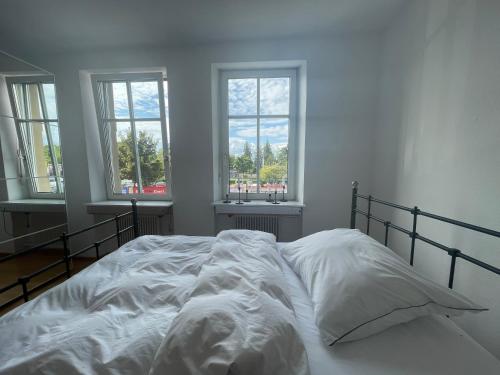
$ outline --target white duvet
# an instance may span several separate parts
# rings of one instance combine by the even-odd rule
[[[295,327],[295,320],[279,260],[274,236],[260,232],[240,231],[225,231],[215,238],[176,236],[167,237],[145,236],[129,243],[59,286],[0,318],[0,374],[176,374],[308,374],[306,353]]]

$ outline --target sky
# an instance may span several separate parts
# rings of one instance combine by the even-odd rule
[[[43,92],[47,109],[47,114],[49,119],[58,119],[56,99],[55,92],[55,87],[53,83],[43,84],[42,87]],[[50,129],[52,137],[52,140],[55,145],[60,146],[59,131],[58,124],[54,123],[50,123]],[[44,144],[46,144],[45,141],[44,139]]]
[[[43,91],[49,119],[57,119],[58,117],[57,112],[57,108],[55,94],[55,87],[53,83],[46,83],[48,84],[43,84],[42,87]]]
[[[135,118],[160,118],[159,103],[159,94],[156,80],[147,82],[131,82],[131,88],[132,102]],[[115,118],[130,118],[126,84],[123,82],[113,82],[113,100]],[[157,146],[158,150],[163,148],[161,126],[160,122],[144,122],[136,121],[136,131],[145,131],[157,140]],[[166,80],[164,83],[165,108],[167,123],[167,136],[169,140],[168,115],[168,86]],[[122,126],[123,131],[119,132],[119,137],[126,137],[126,126]]]
[[[134,114],[136,118],[160,118],[159,110],[158,89],[156,81],[152,82],[132,82],[131,86]],[[115,118],[129,118],[128,102],[126,84],[122,82],[113,83],[114,112]],[[161,125],[160,121],[136,121],[136,128],[137,132],[144,131],[153,136],[157,143],[158,150],[162,150],[163,146],[162,140]],[[55,92],[55,87],[53,83],[42,84],[42,87],[49,119],[58,119]],[[57,123],[50,123],[50,130],[52,135],[52,139],[55,145],[60,146],[59,128]],[[120,122],[117,127],[118,133],[118,138],[124,138],[130,130],[130,123],[124,123]],[[165,107],[166,115],[168,125],[168,86],[166,80],[164,83]],[[42,141],[44,145],[48,144],[47,135],[44,128],[42,131]],[[43,123],[33,123],[34,126],[44,126]],[[167,135],[169,139],[169,130],[167,125]]]
[[[131,82],[131,86],[132,102],[134,110],[134,118],[160,118],[159,105],[159,100],[158,89],[156,81],[150,81],[148,82]],[[126,84],[123,82],[113,82],[114,110],[115,118],[129,118],[129,111]],[[165,106],[167,118],[168,118],[168,91],[167,82],[164,82]]]
[[[249,143],[253,152],[255,153],[257,142],[257,121],[251,118],[239,119],[231,118],[231,116],[250,116],[257,115],[257,79],[228,79],[228,86],[229,141],[229,151],[231,155],[242,155],[245,142]],[[289,78],[260,78],[260,115],[289,115]],[[288,117],[269,119],[261,118],[260,125],[260,143],[262,147],[268,140],[274,152],[288,144]]]
[[[260,111],[262,115],[288,115],[289,97],[289,78],[260,78]],[[229,115],[257,115],[257,79],[229,79],[228,84],[228,107]],[[155,82],[131,82],[131,91],[135,118],[159,118],[158,90]],[[251,119],[236,119],[229,122],[229,146],[231,155],[241,155],[244,145],[247,140],[255,154],[257,139],[257,132],[256,121]],[[260,143],[265,144],[268,140],[275,152],[280,148],[286,146],[288,142],[288,118],[261,119],[261,136]],[[129,118],[129,113],[126,84],[122,82],[113,83],[114,114],[116,118]],[[161,146],[161,127],[148,126],[148,133],[153,134]],[[164,90],[167,98],[168,88],[165,81]],[[168,100],[166,99],[166,110],[168,119]]]
[[[228,116],[257,116],[257,78],[228,79]],[[289,116],[289,78],[260,78],[260,115],[278,115]],[[158,91],[156,80],[147,82],[131,82],[131,91],[135,118],[160,118],[159,108]],[[254,155],[257,146],[257,124],[256,119],[229,119],[229,150],[231,155],[242,155],[245,142],[249,143]],[[260,125],[260,142],[262,146],[269,141],[274,152],[287,145],[288,141],[288,117],[268,119],[261,118]],[[129,113],[126,84],[122,82],[115,82],[112,84],[114,113],[115,118],[129,118]],[[136,121],[137,130],[145,130],[158,141],[158,148],[162,148],[162,138],[160,122],[142,122]],[[44,84],[44,93],[50,118],[57,118],[57,113],[54,88],[54,84]],[[166,116],[168,121],[168,86],[165,80],[164,87]],[[119,131],[119,137],[124,137],[129,126],[123,125]],[[53,128],[53,138],[55,143],[59,145],[59,133]]]

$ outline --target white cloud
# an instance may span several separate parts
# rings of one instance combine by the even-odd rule
[[[156,81],[151,82],[131,82],[131,90],[135,117],[143,117],[147,118],[160,116],[159,107],[158,85]]]
[[[284,78],[264,78],[260,80],[260,110],[261,114],[272,115],[289,115],[289,102],[290,98],[289,85],[289,78],[282,77]]]
[[[252,127],[256,127],[257,122],[256,119],[230,119],[229,121],[229,125],[231,129],[239,128]]]
[[[127,94],[126,84],[122,82],[116,82],[112,84],[113,94],[113,103],[114,105],[115,117],[120,118],[129,118],[129,112]]]
[[[231,137],[229,143],[229,151],[230,155],[241,155],[243,152],[244,145],[246,141],[243,139],[239,138],[235,138]]]
[[[279,77],[277,78],[260,78],[260,110],[261,114],[276,115],[289,115],[290,85],[290,80],[286,77]],[[256,115],[257,111],[257,78],[251,78],[249,79],[232,79],[228,80],[228,103],[229,115]]]
[[[228,109],[230,115],[255,115],[257,111],[257,79],[230,79],[228,82]]]
[[[256,138],[257,134],[257,130],[256,127],[247,128],[244,128],[240,130],[236,130],[236,135],[240,136],[241,137],[252,138]]]
[[[141,118],[155,118],[160,116],[159,111],[159,104],[158,87],[156,81],[151,81],[147,82],[131,82],[131,88],[134,111],[134,116]],[[115,82],[112,84],[113,90],[113,104],[116,118],[129,118],[129,110],[126,83],[122,82]],[[166,83],[164,86],[165,93],[166,111],[168,115],[168,102],[167,98],[168,90]]]
[[[263,137],[268,137],[275,138],[273,137],[284,138],[288,138],[288,126],[286,125],[280,125],[282,126],[261,127],[260,132],[261,139]]]
[[[243,154],[244,146],[247,141],[246,139],[242,138],[234,137],[230,137],[229,140],[229,151],[230,155],[241,155]],[[253,155],[255,155],[256,148],[256,144],[252,142],[248,142],[250,147],[250,149]]]
[[[271,144],[271,148],[273,152],[275,155],[283,148],[288,146],[288,144],[286,143],[278,143],[276,144]]]

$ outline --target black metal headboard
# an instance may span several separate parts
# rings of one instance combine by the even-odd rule
[[[378,199],[370,195],[362,195],[358,193],[358,189],[359,183],[355,180],[352,184],[352,195],[351,216],[350,225],[351,229],[355,229],[356,225],[356,214],[360,214],[366,217],[367,221],[366,226],[366,234],[370,234],[370,222],[372,219],[384,225],[385,229],[385,236],[384,245],[388,245],[388,239],[389,229],[391,228],[406,234],[411,238],[411,243],[410,264],[413,265],[415,250],[415,241],[419,240],[445,251],[451,256],[451,263],[450,267],[448,287],[453,288],[456,259],[460,258],[481,267],[494,273],[500,275],[500,269],[477,259],[467,255],[461,250],[449,247],[418,234],[417,229],[417,220],[418,216],[422,216],[451,224],[496,237],[500,239],[500,232],[475,225],[437,215],[421,210],[416,206],[412,208],[389,202]],[[408,212],[413,216],[413,221],[412,230],[408,230],[376,216],[371,213],[372,207],[372,202]],[[368,201],[368,207],[366,212],[357,208],[357,199],[360,198]]]

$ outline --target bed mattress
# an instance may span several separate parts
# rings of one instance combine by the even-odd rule
[[[314,321],[313,306],[305,288],[300,279],[282,258],[283,268],[288,284],[296,315],[298,328],[304,342],[309,361],[311,375],[324,375],[328,374],[357,375],[367,374],[378,375],[403,374],[407,375],[418,374],[483,374],[500,374],[500,361],[480,345],[448,318],[436,316],[420,318],[405,324],[400,324],[381,333],[361,340],[339,344],[333,347],[326,346],[322,341],[317,327]],[[282,248],[284,244],[279,242],[278,247]]]
[[[134,250],[126,245],[116,252],[107,256],[67,281],[4,316],[0,321],[0,373],[37,373],[38,366],[45,361],[46,373],[82,373],[108,373],[111,368],[118,373],[147,373],[153,357],[178,309],[178,301],[186,294],[181,291],[193,284],[197,270],[202,266],[211,247],[214,237],[195,237],[174,236],[150,238],[144,250]],[[312,304],[301,281],[284,260],[280,258],[297,320],[297,328],[306,348],[311,375],[346,374],[500,374],[500,362],[451,321],[440,317],[427,317],[396,326],[384,332],[359,341],[340,344],[330,348],[322,342],[314,320]],[[79,344],[92,351],[74,350],[73,346]],[[172,251],[164,251],[167,244]],[[93,357],[92,367],[87,361]],[[139,288],[141,293],[132,293]]]

